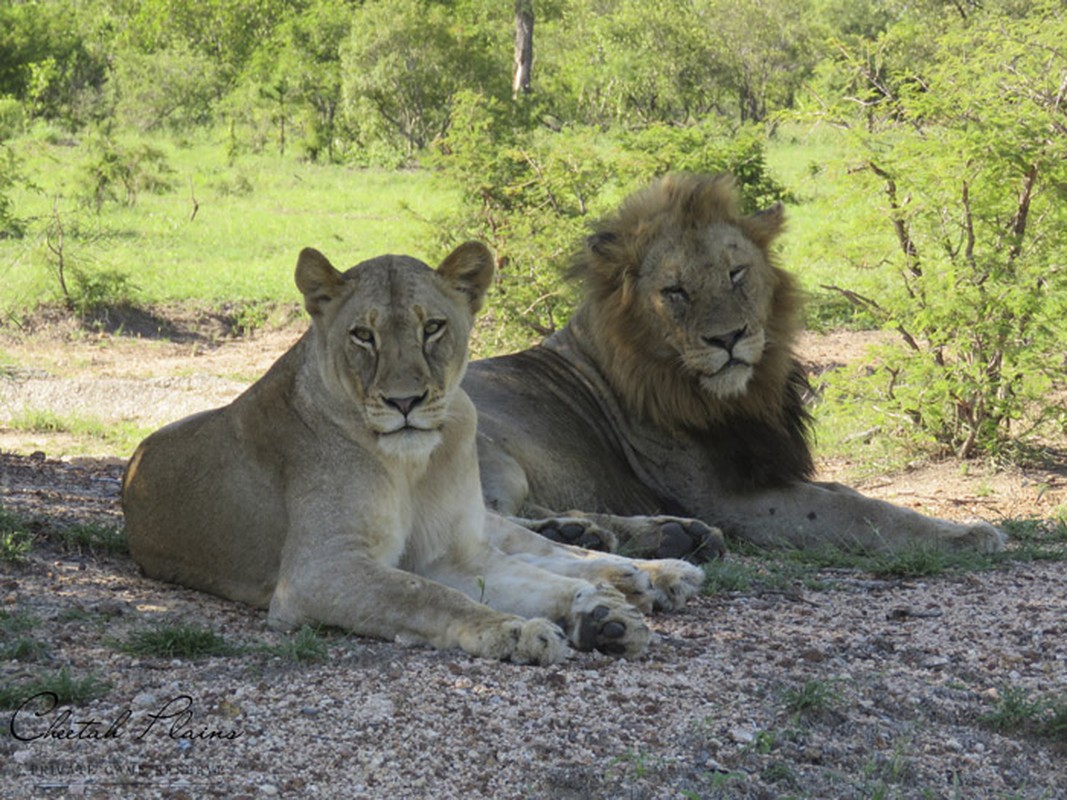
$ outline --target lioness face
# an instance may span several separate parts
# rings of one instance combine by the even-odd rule
[[[724,400],[743,393],[766,347],[765,323],[771,308],[774,276],[760,248],[737,227],[727,223],[717,223],[689,232],[679,238],[661,238],[651,244],[641,265],[638,280],[638,295],[642,298],[649,329],[660,333],[662,338],[652,346],[661,360],[677,360],[683,369],[698,378],[703,390]]]
[[[442,430],[449,420],[450,408],[467,365],[469,329],[492,275],[493,259],[484,246],[470,242],[454,251],[436,271],[409,256],[384,256],[359,264],[341,275],[321,254],[309,249],[301,253],[296,278],[313,318],[319,371],[330,394],[362,422],[384,454],[409,460],[425,460],[442,441]]]

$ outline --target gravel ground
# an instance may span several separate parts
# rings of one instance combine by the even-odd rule
[[[330,633],[322,635],[325,658],[304,661],[278,651],[288,639],[266,629],[264,612],[144,579],[126,556],[62,548],[54,535],[41,535],[24,564],[0,563],[0,636],[11,620],[33,620],[20,634],[48,646],[36,659],[0,661],[0,684],[11,686],[59,669],[100,681],[100,694],[79,704],[0,711],[0,797],[244,797],[297,796],[381,798],[1061,798],[1067,785],[1065,741],[1018,729],[998,732],[984,719],[1019,692],[1032,700],[1067,698],[1067,568],[1062,561],[1007,562],[994,569],[919,579],[880,579],[851,569],[821,569],[796,580],[701,597],[683,611],[650,619],[656,635],[646,657],[629,662],[583,653],[550,668],[525,667]],[[256,373],[285,348],[282,339],[192,354],[189,345],[99,348],[93,341],[39,359],[47,376],[70,381],[86,370],[109,380],[152,381],[196,360],[201,365],[173,385],[147,384],[176,405],[151,409],[164,416],[197,395],[209,406],[242,381],[217,374],[236,367]],[[7,509],[44,520],[43,532],[72,521],[119,525],[120,458],[67,459],[0,453],[0,500]],[[870,492],[950,516],[1045,515],[1064,503],[1063,473],[999,472],[961,478],[958,470],[920,471],[873,481]],[[211,628],[239,650],[231,654],[194,659],[131,655],[120,647],[133,633],[163,624]],[[774,561],[731,555],[737,565],[768,570]],[[118,383],[110,385],[110,405],[122,408]]]

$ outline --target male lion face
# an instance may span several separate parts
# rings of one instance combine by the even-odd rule
[[[335,405],[345,406],[347,413],[358,412],[383,454],[422,461],[442,442],[441,429],[448,423],[450,406],[464,373],[468,357],[468,340],[474,312],[478,309],[494,268],[492,258],[484,246],[471,243],[459,247],[436,271],[414,259],[402,256],[385,256],[364,262],[341,274],[317,251],[304,251],[297,266],[297,280],[314,321],[319,371]]]
[[[682,369],[697,378],[703,390],[725,400],[744,392],[767,345],[765,323],[771,308],[774,276],[760,249],[734,224],[720,222],[687,231],[680,236],[659,238],[650,244],[638,271],[638,296],[642,299],[649,330],[656,331],[661,340],[649,344],[661,360],[676,359]]]

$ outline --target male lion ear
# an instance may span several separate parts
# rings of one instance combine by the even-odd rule
[[[759,246],[766,247],[782,232],[785,226],[785,211],[782,202],[776,202],[773,206],[744,218],[742,222],[742,227],[746,234]]]
[[[442,262],[437,271],[443,277],[455,288],[467,296],[471,313],[475,313],[481,308],[485,294],[491,282],[494,270],[494,259],[488,248],[480,242],[471,241],[460,245]]]
[[[323,254],[312,248],[305,248],[299,253],[295,274],[296,283],[305,298],[305,306],[309,313],[314,316],[321,314],[326,305],[335,298],[344,285],[344,279],[341,273],[337,271]]]

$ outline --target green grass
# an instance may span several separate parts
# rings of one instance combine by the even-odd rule
[[[234,654],[238,650],[214,631],[193,625],[159,625],[152,628],[136,631],[130,634],[124,642],[120,643],[120,648],[125,652],[133,655],[168,658],[182,658],[193,659]]]
[[[765,550],[740,542],[732,542],[732,552],[728,558],[703,565],[705,576],[703,594],[789,592],[832,590],[841,581],[836,572],[854,573],[887,580],[915,578],[946,577],[1012,566],[1021,562],[1067,560],[1067,520],[1058,517],[1053,519],[1010,519],[999,522],[1009,535],[1009,548],[1002,553],[983,554],[968,550],[956,550],[919,542],[890,553],[856,553],[832,547]]]
[[[994,709],[981,717],[981,722],[994,731],[1011,734],[1022,734],[1067,743],[1067,694],[1062,694],[1056,697],[1033,699],[1023,688],[1008,686],[1001,692]]]
[[[87,522],[58,527],[55,534],[67,550],[81,553],[98,554],[127,554],[128,550],[124,530],[121,526]]]
[[[44,435],[67,434],[85,441],[81,449],[92,449],[93,444],[105,446],[109,452],[130,453],[153,429],[121,421],[105,421],[92,416],[76,415],[61,415],[49,410],[27,409],[8,419],[3,426],[12,430]]]
[[[111,281],[117,294],[143,307],[185,300],[213,308],[228,302],[291,301],[297,297],[292,273],[299,249],[311,245],[323,251],[340,269],[382,253],[401,252],[428,260],[438,248],[428,218],[440,216],[454,197],[425,170],[378,170],[314,164],[272,154],[243,155],[228,164],[224,138],[206,133],[190,141],[153,143],[163,149],[172,172],[170,190],[162,194],[141,193],[133,207],[108,202],[98,215],[80,200],[79,178],[87,158],[87,147],[55,145],[41,139],[23,138],[10,143],[37,191],[22,187],[11,195],[17,214],[31,223],[23,239],[0,239],[0,279],[6,284],[0,314],[24,313],[40,303],[62,299],[45,235],[56,207],[64,226],[64,252],[70,276]],[[194,194],[200,207],[191,221]]]
[[[315,663],[325,661],[329,654],[329,649],[326,643],[321,637],[319,629],[304,625],[294,634],[287,637],[278,645],[263,647],[263,652],[269,655],[300,663]]]
[[[0,506],[0,562],[19,563],[26,560],[32,547],[33,535],[28,529],[20,517]]]
[[[110,687],[108,683],[93,675],[78,678],[73,676],[66,666],[57,671],[41,674],[27,681],[8,683],[0,683],[0,709],[14,709],[34,696],[43,693],[50,693],[56,695],[56,705],[79,704],[104,695]]]
[[[793,717],[802,718],[817,716],[829,712],[838,700],[838,693],[835,687],[828,681],[811,679],[799,686],[786,689],[783,693],[783,702],[786,709]]]
[[[50,648],[45,644],[25,634],[37,626],[38,622],[35,618],[25,613],[0,611],[0,661],[11,660],[27,662],[39,661],[48,655]]]

